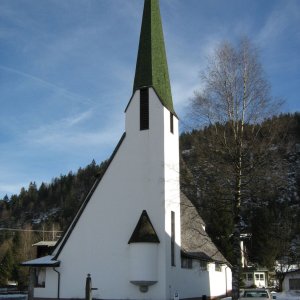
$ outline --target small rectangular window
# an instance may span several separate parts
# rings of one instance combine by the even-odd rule
[[[173,115],[170,111],[170,132],[173,133],[174,133],[174,124]]]
[[[264,280],[264,274],[260,274],[260,280]]]
[[[35,268],[34,271],[34,287],[44,288],[45,286],[46,273],[46,269],[44,268]]]
[[[300,290],[300,278],[293,278],[289,279],[289,289],[292,290]]]
[[[222,271],[221,264],[217,263],[215,263],[215,271],[221,272]]]
[[[200,261],[200,269],[203,271],[207,271],[208,268],[207,263],[206,261]]]
[[[181,268],[190,269],[192,269],[192,259],[187,257],[181,257]]]
[[[149,89],[147,88],[145,88],[140,90],[140,130],[145,130],[149,129]]]
[[[175,212],[173,211],[171,211],[171,265],[174,266],[175,266]]]
[[[247,275],[248,277],[248,281],[252,281],[253,279],[253,274],[252,273],[248,273]]]

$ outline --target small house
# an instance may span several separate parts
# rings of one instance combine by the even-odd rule
[[[298,270],[291,270],[293,271],[286,272],[285,277],[283,281],[282,287],[283,291],[289,291],[296,292],[300,292],[300,269],[296,269]]]

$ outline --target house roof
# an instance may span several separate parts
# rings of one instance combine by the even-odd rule
[[[300,275],[300,269],[295,269],[285,272],[285,274],[295,274],[299,273]]]
[[[54,247],[56,245],[57,241],[41,241],[32,245],[33,246],[41,246]]]
[[[162,25],[158,0],[145,0],[139,44],[135,75],[133,88],[133,92],[144,87],[152,87],[156,92],[163,105],[170,111],[176,115],[173,105],[170,82],[169,77],[167,61],[164,40]]]
[[[249,266],[251,267],[246,267],[242,268],[242,272],[267,272],[269,271],[268,268],[264,267],[256,266]]]
[[[128,244],[133,243],[140,243],[144,242],[149,243],[158,243],[160,242],[155,230],[145,209],[143,211],[139,220],[134,230],[130,239],[129,240]]]
[[[205,224],[203,220],[200,216],[196,208],[188,198],[181,192],[180,198],[181,216],[181,248],[183,254],[189,257],[207,261],[212,261],[229,264],[225,258],[217,248],[210,238],[206,232],[204,228]]]
[[[60,261],[54,259],[54,256],[50,255],[46,256],[24,262],[20,264],[21,266],[32,267],[57,267],[60,265]]]

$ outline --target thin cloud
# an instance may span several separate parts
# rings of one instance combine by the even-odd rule
[[[211,36],[203,40],[201,44],[195,46],[193,50],[190,51],[189,55],[186,55],[186,51],[185,47],[176,47],[172,48],[170,63],[170,75],[172,82],[171,82],[174,101],[175,107],[180,115],[183,115],[187,106],[189,105],[189,100],[193,95],[195,91],[202,88],[200,77],[199,75],[205,66],[207,62],[207,58],[212,54],[215,48],[221,41],[221,37],[217,36]],[[172,39],[171,42],[172,45]]]
[[[280,44],[281,39],[285,37],[284,33],[288,30],[294,31],[296,35],[299,39],[299,30],[300,12],[300,8],[299,1],[284,1],[279,3],[283,4],[276,7],[271,12],[265,23],[263,27],[260,31],[257,37],[257,41],[260,45],[265,46],[275,42]]]
[[[24,134],[23,143],[33,148],[35,147],[42,148],[53,151],[65,152],[74,151],[91,147],[96,148],[105,145],[109,145],[115,141],[121,130],[119,122],[112,122],[117,125],[115,127],[107,125],[98,130],[92,130],[89,126],[85,127],[86,124],[91,120],[93,115],[91,110],[70,117],[61,119],[49,124],[30,130]],[[111,119],[107,120],[111,123]]]
[[[72,99],[72,101],[87,104],[85,103],[94,104],[94,103],[95,102],[90,99],[71,92],[54,84],[50,82],[40,78],[13,68],[10,68],[3,65],[0,65],[0,69],[1,69],[8,72],[16,74],[16,75],[24,77],[33,81],[44,87],[50,88],[52,90],[70,99]]]

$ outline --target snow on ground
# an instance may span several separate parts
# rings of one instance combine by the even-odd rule
[[[276,296],[276,300],[300,300],[300,291],[296,292],[297,291],[293,292],[286,292],[276,293],[272,293],[273,296]],[[227,298],[222,298],[222,300],[230,300],[233,298],[229,297],[225,297]],[[242,300],[242,298],[240,299]]]
[[[0,294],[0,299],[13,300],[27,300],[27,294]]]
[[[276,293],[272,293],[272,295],[276,296],[276,300],[300,300],[300,291],[298,292],[286,292]],[[13,294],[1,295],[0,293],[0,299],[13,300],[27,300],[27,295],[25,294]],[[231,297],[225,297],[227,298],[222,298],[222,300],[231,300]]]
[[[272,294],[276,296],[276,300],[300,300],[300,291],[298,292],[294,291],[296,292],[286,292],[276,293]]]

